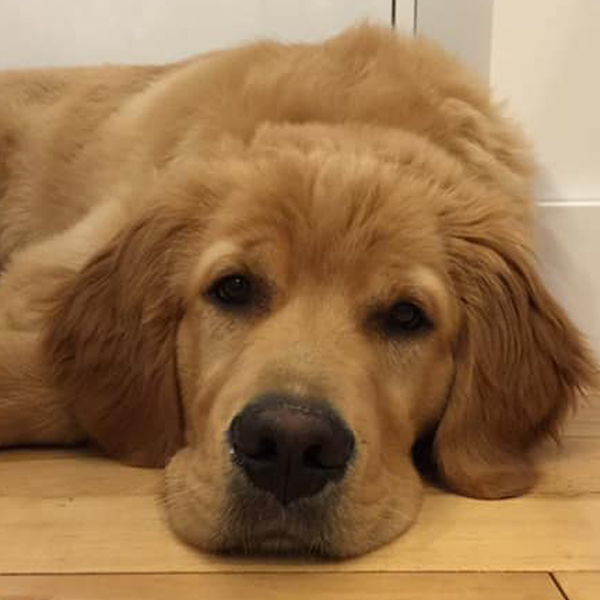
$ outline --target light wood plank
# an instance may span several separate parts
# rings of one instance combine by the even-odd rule
[[[263,569],[388,571],[459,570],[576,570],[598,568],[600,561],[600,438],[586,436],[567,437],[563,448],[550,445],[540,454],[544,475],[533,494],[520,499],[498,502],[479,502],[435,491],[428,497],[417,525],[402,539],[361,559],[338,564],[312,565],[302,562],[228,560],[202,554],[179,543],[167,528],[161,508],[156,499],[161,479],[161,471],[133,469],[105,459],[88,450],[9,451],[0,454],[0,527],[3,543],[0,552],[0,573],[152,572],[156,571],[185,572],[254,571]]]
[[[88,451],[53,451],[15,451],[0,453],[0,529],[3,543],[0,549],[0,573],[167,572],[216,572],[224,570],[249,571],[264,569],[265,563],[206,556],[179,543],[168,529],[156,493],[161,477],[160,471],[128,468]],[[524,498],[495,502],[486,502],[457,497],[438,491],[428,497],[416,526],[398,541],[363,558],[338,564],[314,565],[310,568],[325,570],[393,571],[456,570],[516,570],[523,571],[596,569],[600,563],[600,438],[567,438],[564,449],[549,446],[543,455],[545,474],[536,490]],[[306,562],[270,562],[268,569],[307,570]]]
[[[600,438],[600,395],[595,395],[583,400],[580,408],[577,412],[567,423],[564,432],[564,436],[579,436]]]
[[[132,468],[107,459],[90,450],[12,450],[0,452],[0,497],[59,498],[77,496],[145,496],[155,494],[160,490],[162,482],[162,471],[154,469]],[[552,495],[569,497],[591,493],[600,493],[600,437],[567,437],[561,445],[547,443],[539,453],[538,459],[542,477],[532,493],[536,495]],[[431,495],[443,493],[443,490],[429,489]]]
[[[97,453],[87,449],[73,450],[54,450],[17,450],[1,451],[0,456],[0,497],[53,498],[61,498],[95,496],[147,496],[156,494],[160,488],[162,480],[162,471],[157,469],[145,469],[129,467],[103,457]]]
[[[538,454],[538,459],[541,475],[540,480],[531,494],[535,495],[548,495],[568,497],[590,494],[600,494],[600,437],[568,437],[559,445],[548,443]]]
[[[600,571],[584,573],[583,572],[575,573],[556,573],[555,577],[569,600],[598,600],[600,597]]]
[[[383,600],[440,600],[560,600],[561,596],[547,575],[539,574],[348,574],[338,575],[316,574],[182,575],[126,576],[0,577],[0,587],[3,599],[8,595],[21,600],[30,600],[51,597],[60,600],[163,600],[239,600],[269,600],[313,598],[323,600],[364,600],[368,598]]]
[[[0,497],[0,529],[2,533],[2,548],[0,552],[0,573],[23,573],[192,572],[245,571],[290,569],[294,570],[361,571],[511,571],[590,570],[600,566],[600,495],[570,498],[531,497],[495,502],[485,502],[441,494],[427,498],[418,522],[406,535],[390,545],[359,559],[337,563],[312,564],[301,561],[263,561],[227,558],[205,555],[183,545],[177,541],[166,525],[161,508],[153,496],[77,496],[60,498]]]

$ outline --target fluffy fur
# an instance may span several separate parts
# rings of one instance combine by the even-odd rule
[[[411,448],[422,435],[433,436],[432,454],[443,482],[458,493],[493,499],[523,493],[535,482],[530,452],[557,429],[581,388],[590,385],[597,370],[582,338],[539,280],[531,248],[531,161],[523,140],[474,79],[428,41],[401,38],[387,30],[362,25],[318,45],[253,44],[171,65],[0,73],[0,421],[0,445],[95,441],[111,456],[138,466],[166,466],[165,500],[172,526],[185,539],[206,549],[317,551],[340,557],[364,552],[397,536],[416,518],[422,486],[411,460]],[[358,452],[344,481],[284,510],[267,494],[253,488],[231,463],[224,435],[234,415],[258,394],[274,391],[326,398],[356,434]],[[266,282],[265,302],[251,312],[233,316],[214,306],[206,292],[218,276],[242,270]],[[397,339],[381,334],[372,316],[401,298],[420,303],[434,324],[424,335]]]

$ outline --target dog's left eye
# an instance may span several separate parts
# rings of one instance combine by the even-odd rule
[[[412,302],[404,301],[399,301],[391,307],[386,316],[385,325],[387,332],[392,335],[403,334],[413,334],[424,330],[432,324],[422,309]]]
[[[216,281],[209,290],[209,295],[212,300],[225,307],[232,308],[243,308],[248,306],[252,303],[254,294],[253,285],[249,278],[244,275],[238,274],[232,274],[224,277]]]

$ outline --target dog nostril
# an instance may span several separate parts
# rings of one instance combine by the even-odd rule
[[[327,443],[327,441],[316,443],[308,447],[304,453],[302,459],[304,466],[315,469],[337,469],[344,468],[348,461],[354,449],[354,437],[348,432],[343,432],[344,440],[337,440],[336,443]]]
[[[306,467],[319,469],[324,468],[328,468],[323,464],[322,457],[322,445],[316,444],[306,450],[303,456],[303,463]]]
[[[278,452],[277,449],[277,445],[274,439],[266,436],[261,436],[259,440],[258,447],[256,453],[250,457],[260,461],[269,461],[276,460]]]

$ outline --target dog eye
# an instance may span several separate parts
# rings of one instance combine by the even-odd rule
[[[411,302],[405,301],[400,301],[393,305],[387,315],[385,322],[386,331],[391,335],[412,334],[422,331],[431,326],[431,323],[425,314],[418,306]]]
[[[209,295],[212,300],[225,307],[232,308],[242,308],[246,307],[252,303],[254,294],[253,286],[249,278],[243,275],[237,274],[233,274],[222,278],[216,281],[209,290]]]

